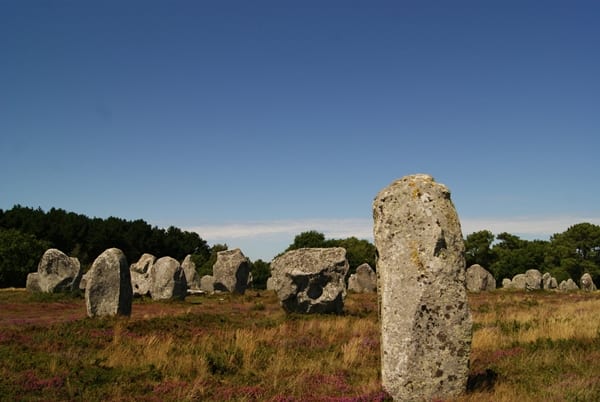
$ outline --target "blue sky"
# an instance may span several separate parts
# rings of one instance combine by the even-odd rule
[[[241,248],[251,259],[269,259],[287,247],[299,232],[315,229],[330,237],[371,238],[371,201],[390,182],[407,174],[428,173],[450,188],[465,234],[478,230],[506,231],[528,238],[543,238],[582,221],[600,224],[599,148],[600,140],[600,3],[593,1],[237,1],[77,1],[7,0],[0,3],[0,208],[9,209],[15,204],[46,209],[56,207],[96,217],[139,218],[159,227],[175,226],[196,231],[211,244],[222,243]]]

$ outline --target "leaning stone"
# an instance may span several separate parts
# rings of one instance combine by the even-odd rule
[[[244,294],[248,284],[248,278],[250,271],[250,262],[239,249],[228,250],[217,252],[217,259],[213,267],[214,285],[214,290],[242,294]]]
[[[214,291],[214,277],[211,275],[204,275],[200,280],[200,290],[201,290],[207,293],[213,293]]]
[[[115,248],[105,250],[101,255],[96,258],[86,276],[87,284],[85,290],[85,298],[87,311],[87,315],[91,317],[101,316],[130,315],[132,306],[132,297],[133,299],[129,266],[123,252],[119,249]]]
[[[188,288],[189,289],[200,289],[200,278],[197,272],[195,263],[191,260],[192,256],[191,255],[187,255],[181,265],[184,271]]]
[[[183,300],[187,294],[187,284],[184,271],[178,261],[171,257],[161,257],[154,264],[151,271],[150,289],[150,293],[153,300],[167,300],[178,299]]]
[[[374,229],[375,244],[379,255],[377,269],[379,278],[378,291],[380,302],[382,382],[384,388],[396,401],[424,401],[455,398],[466,390],[472,334],[472,323],[465,284],[464,244],[458,217],[447,188],[437,183],[429,175],[413,175],[397,180],[378,194],[373,203]]]
[[[148,253],[144,253],[139,259],[136,263],[131,264],[130,270],[141,273],[149,273],[152,267],[156,260],[156,257],[153,255]]]
[[[480,265],[478,264],[473,264],[467,269],[466,274],[466,284],[467,290],[472,292],[491,291],[496,289],[496,282],[492,274]]]
[[[38,265],[39,285],[41,292],[52,293],[73,291],[78,289],[81,276],[81,270],[79,260],[73,257],[69,257],[58,249],[48,249],[42,257]]]
[[[350,275],[348,282],[348,290],[358,293],[371,293],[376,292],[377,288],[377,275],[368,263],[364,263],[356,268],[356,273]]]
[[[342,313],[346,293],[345,280],[349,267],[344,248],[337,247],[333,248],[304,248],[289,251],[275,258],[271,263],[272,282],[283,309],[287,312],[308,313]]]
[[[590,274],[588,273],[584,273],[581,278],[580,280],[581,290],[588,292],[594,291],[597,290],[597,289],[594,283]]]

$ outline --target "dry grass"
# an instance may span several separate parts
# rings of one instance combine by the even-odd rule
[[[349,294],[343,316],[285,315],[271,292],[241,296],[190,297],[183,303],[136,302],[132,318],[96,320],[72,317],[72,310],[84,307],[79,299],[32,301],[22,292],[3,292],[0,300],[0,399],[41,400],[206,401],[358,401],[384,400],[380,384],[379,335],[376,295]],[[469,295],[475,325],[470,371],[473,379],[480,379],[457,401],[596,401],[600,391],[600,293],[530,293],[497,291],[491,293]],[[37,321],[16,322],[27,307],[39,315]],[[58,316],[62,321],[56,322],[54,308],[71,313]]]

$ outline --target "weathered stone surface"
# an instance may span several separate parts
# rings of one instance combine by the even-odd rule
[[[130,271],[133,293],[134,297],[141,297],[150,295],[152,277],[151,275],[154,264],[157,258],[153,255],[145,252],[136,263],[131,264]]]
[[[512,280],[508,278],[504,278],[502,281],[502,287],[505,288],[512,288]]]
[[[565,281],[566,280],[561,281],[560,285],[559,286],[559,290],[564,291],[570,291],[579,290],[579,288],[575,282],[570,278],[569,278]]]
[[[546,290],[550,290],[558,288],[558,284],[556,278],[552,277],[550,273],[547,272],[543,274],[542,279],[542,288]]]
[[[377,291],[377,276],[375,272],[368,263],[364,263],[357,267],[355,274],[350,275],[348,282],[348,290],[353,291],[359,293],[371,293]]]
[[[381,321],[382,385],[395,400],[408,401],[420,401],[454,398],[466,390],[472,334],[472,323],[465,282],[464,244],[458,217],[450,198],[450,192],[444,185],[436,183],[429,175],[413,175],[397,180],[378,194],[373,203],[375,245],[379,256],[377,266]]]
[[[478,264],[473,264],[467,269],[466,274],[466,284],[467,290],[472,292],[491,291],[496,289],[496,282],[492,274],[480,265]]]
[[[346,252],[344,248],[338,247],[334,248],[305,248],[289,251],[275,258],[271,263],[272,282],[281,304],[285,311],[303,313],[342,313],[346,293],[345,280],[349,267],[346,257]]]
[[[581,278],[580,280],[581,290],[588,292],[597,290],[597,289],[594,283],[590,274],[588,273],[584,273]]]
[[[130,270],[131,282],[132,283],[133,295],[135,297],[142,297],[150,295],[151,285],[151,269],[149,272],[141,273],[135,270]]]
[[[105,250],[101,255],[96,258],[86,276],[85,298],[88,317],[103,316],[126,315],[131,315],[132,302],[133,294],[131,284],[130,272],[128,263],[124,254],[120,249],[114,248]]]
[[[200,281],[200,290],[201,290],[207,293],[213,293],[214,291],[214,283],[215,281],[213,276],[211,275],[203,275]]]
[[[195,263],[191,260],[192,256],[191,255],[187,255],[181,265],[184,271],[187,283],[187,287],[190,289],[200,289],[200,277],[197,272]]]
[[[38,272],[32,272],[27,275],[26,282],[26,289],[30,292],[42,292],[41,286],[40,283],[40,277]]]
[[[222,291],[241,294],[244,294],[248,284],[248,279],[250,271],[250,262],[239,249],[228,250],[217,252],[217,259],[213,267],[214,287],[214,291]]]
[[[535,269],[530,269],[525,272],[526,282],[526,289],[529,290],[537,290],[541,289],[542,285],[542,276],[541,272]]]
[[[274,291],[275,289],[275,282],[273,277],[272,276],[268,278],[266,284],[266,289],[269,290]]]
[[[82,275],[80,282],[79,280],[79,289],[84,292],[87,286],[87,276],[89,272],[89,271]]]
[[[524,274],[518,274],[513,277],[511,284],[511,288],[525,290],[527,287],[527,276]]]
[[[30,279],[31,283],[27,288],[33,291],[37,288],[42,292],[49,293],[66,292],[78,289],[81,276],[81,270],[79,260],[73,257],[69,257],[58,249],[50,248],[44,253],[38,265],[37,274],[37,279],[35,275]],[[35,285],[35,281],[37,281],[37,286]]]
[[[144,253],[139,259],[136,263],[131,264],[130,270],[141,273],[149,273],[152,267],[156,260],[156,257],[153,255],[148,253]]]
[[[160,257],[154,264],[151,270],[150,277],[150,293],[153,300],[161,300],[184,299],[187,294],[187,283],[184,271],[178,261],[171,257]]]

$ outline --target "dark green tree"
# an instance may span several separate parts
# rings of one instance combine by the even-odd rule
[[[550,240],[551,247],[548,254],[548,258],[559,270],[567,273],[573,280],[578,281],[583,273],[588,272],[597,285],[600,280],[600,226],[589,223],[580,223],[570,227],[564,232],[552,236]]]
[[[548,242],[540,240],[529,241],[521,239],[517,236],[506,233],[502,233],[497,236],[499,242],[493,246],[492,250],[496,256],[496,261],[490,265],[490,269],[497,281],[500,282],[504,278],[510,278],[519,273],[523,273],[530,269],[536,269],[542,272],[549,271],[550,267],[547,263],[546,256],[548,248]]]
[[[37,271],[37,266],[43,254],[51,246],[47,241],[39,240],[33,235],[22,233],[15,229],[6,229],[0,228],[0,288],[7,287],[24,287],[28,273]]]
[[[374,270],[376,267],[376,247],[370,242],[363,239],[362,240],[355,237],[348,237],[350,238],[328,240],[326,244],[330,247],[342,247],[346,249],[346,257],[350,267],[349,274],[355,273],[357,267],[364,263],[368,263]]]
[[[213,275],[213,267],[216,262],[218,252],[228,250],[228,246],[225,244],[214,244],[210,250],[210,254],[208,259],[204,262],[200,264],[196,264],[198,273],[200,277],[207,275]]]
[[[303,232],[294,237],[294,242],[284,251],[288,251],[303,248],[316,248],[327,247],[327,245],[324,234],[314,230]]]
[[[266,285],[267,281],[270,276],[271,272],[270,268],[270,264],[266,262],[261,259],[258,259],[251,264],[251,271],[253,280],[252,283],[252,287],[255,289],[266,289]]]
[[[483,230],[481,231],[475,232],[468,235],[465,240],[465,252],[466,266],[468,267],[474,264],[478,264],[487,269],[489,269],[493,262],[495,261],[496,257],[492,249],[492,244],[495,238],[493,234],[488,230]]]

